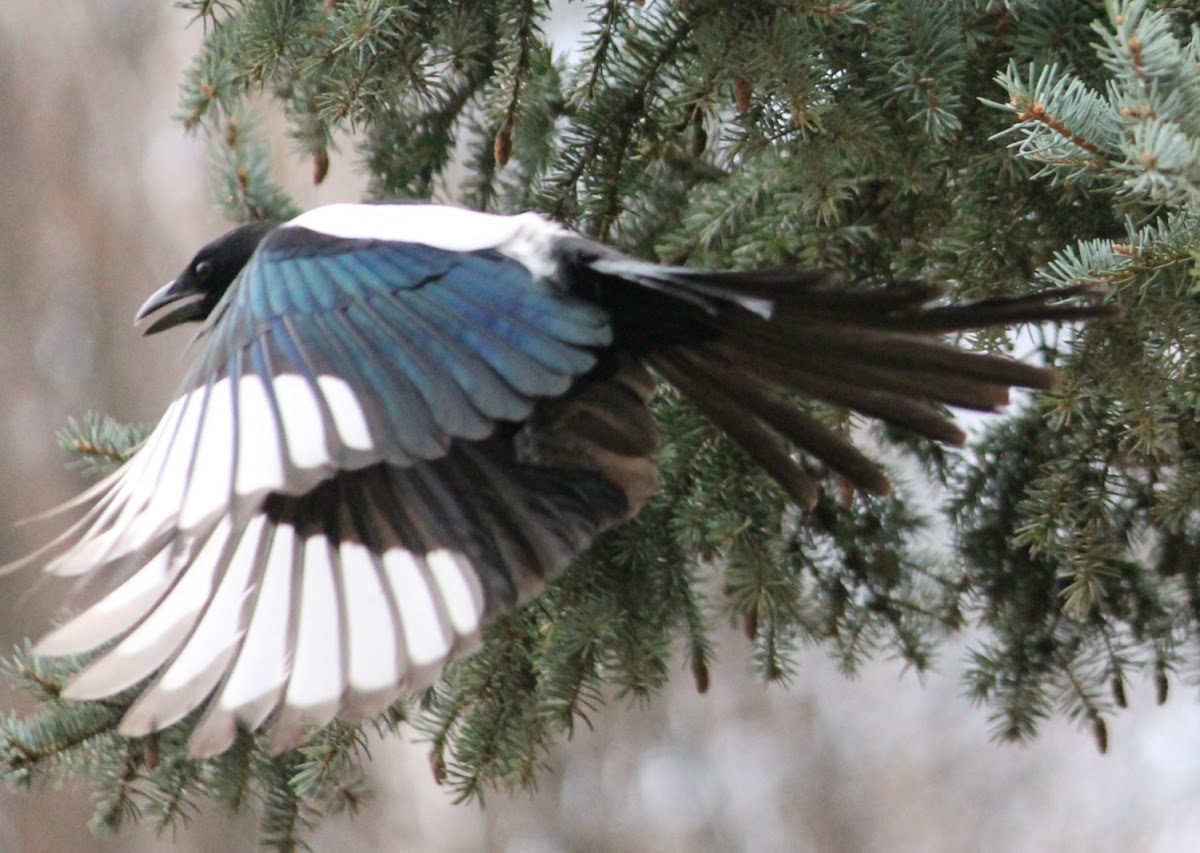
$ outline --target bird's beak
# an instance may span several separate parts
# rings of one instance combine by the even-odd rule
[[[143,335],[150,335],[168,329],[185,322],[202,319],[204,315],[202,302],[203,293],[183,283],[171,281],[154,293],[140,308],[135,316],[135,325],[141,325],[150,315],[174,305],[173,310],[167,311],[143,329]]]

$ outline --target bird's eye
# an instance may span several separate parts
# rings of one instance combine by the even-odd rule
[[[212,266],[210,262],[206,260],[201,260],[196,263],[193,268],[193,274],[198,278],[203,279],[208,277],[212,270]]]

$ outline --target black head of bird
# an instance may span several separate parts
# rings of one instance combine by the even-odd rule
[[[934,304],[942,290],[919,282],[867,289],[838,287],[817,271],[711,272],[636,261],[533,214],[498,216],[433,205],[333,205],[284,223],[244,226],[204,247],[177,280],[153,295],[137,316],[166,311],[146,332],[203,320],[190,370],[159,424],[126,465],[75,500],[83,518],[34,557],[55,574],[106,578],[109,592],[40,640],[41,654],[72,654],[111,644],[65,689],[65,698],[96,699],[142,684],[120,727],[129,735],[146,735],[204,707],[189,744],[196,755],[219,753],[232,743],[238,728],[269,728],[272,746],[285,749],[336,716],[358,720],[436,678],[446,660],[473,647],[488,619],[533,597],[603,530],[635,515],[657,486],[654,454],[659,438],[648,405],[655,373],[672,384],[802,506],[812,507],[820,491],[794,453],[808,453],[859,489],[886,495],[888,478],[844,436],[788,401],[795,392],[888,421],[935,440],[958,445],[964,436],[938,404],[990,411],[1005,403],[1010,386],[1052,387],[1054,371],[942,342],[940,334],[987,326],[1096,317],[1112,311],[1084,290],[1070,289],[960,306]]]
[[[153,334],[186,322],[206,319],[252,256],[263,238],[277,223],[257,222],[240,226],[202,247],[178,277],[154,293],[143,305],[134,319],[141,324],[152,315],[162,313],[159,318],[145,327],[144,334]]]

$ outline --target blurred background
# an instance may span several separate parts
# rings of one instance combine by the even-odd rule
[[[1030,746],[997,745],[988,739],[987,714],[960,697],[959,672],[965,645],[946,647],[937,673],[920,681],[889,661],[870,665],[851,683],[817,649],[801,653],[791,687],[765,689],[750,673],[747,644],[736,631],[719,635],[720,660],[708,695],[698,695],[682,660],[670,689],[644,708],[615,702],[551,755],[538,792],[456,806],[434,783],[422,743],[373,743],[369,772],[375,793],[357,818],[329,819],[311,841],[316,851],[727,851],[1189,851],[1200,847],[1200,703],[1179,688],[1165,707],[1155,706],[1152,684],[1132,685],[1129,710],[1110,724],[1110,754],[1101,757],[1090,734],[1057,720]],[[146,296],[182,268],[199,246],[225,229],[211,203],[205,146],[173,120],[179,76],[203,35],[184,13],[159,0],[58,0],[52,3],[0,2],[0,560],[16,557],[41,539],[46,529],[13,523],[70,496],[82,483],[63,466],[53,434],[67,419],[95,409],[129,422],[153,422],[181,373],[186,331],[142,340],[132,329],[131,316]],[[253,816],[232,817],[204,808],[191,825],[160,837],[145,827],[105,840],[89,834],[89,791],[66,786],[0,793],[0,851],[251,850],[257,833]],[[278,178],[306,207],[362,195],[352,152],[338,160],[323,187],[311,187],[311,165],[281,143],[275,157]],[[6,648],[46,626],[54,596],[28,597],[28,573],[0,580],[0,645]],[[0,685],[3,709],[27,709],[27,701]],[[557,36],[569,42],[573,7],[568,7]]]

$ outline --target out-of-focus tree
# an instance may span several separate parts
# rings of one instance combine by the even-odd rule
[[[205,23],[206,39],[184,82],[182,123],[212,140],[222,205],[233,220],[284,216],[298,208],[288,187],[272,179],[260,115],[276,109],[320,181],[338,144],[359,149],[368,197],[445,198],[486,210],[536,209],[642,257],[717,267],[828,266],[857,281],[923,277],[955,282],[961,296],[1013,295],[1051,284],[1107,285],[1127,311],[1124,319],[1060,335],[1032,329],[1036,349],[1065,375],[1057,395],[1020,401],[1012,417],[989,428],[972,455],[950,456],[888,428],[875,430],[881,459],[948,490],[955,558],[931,556],[918,545],[934,514],[901,491],[887,500],[854,495],[819,470],[827,495],[811,515],[797,515],[768,481],[670,394],[657,401],[665,434],[662,493],[636,521],[608,535],[537,606],[498,621],[480,654],[452,668],[445,683],[388,718],[414,717],[432,742],[435,769],[462,797],[531,782],[547,747],[612,692],[647,697],[665,684],[671,650],[682,643],[701,690],[709,679],[711,623],[732,618],[745,627],[766,680],[786,679],[799,643],[824,643],[849,671],[882,652],[924,670],[940,639],[970,623],[980,630],[967,685],[992,710],[997,736],[1019,740],[1056,710],[1088,723],[1102,749],[1132,672],[1151,671],[1164,699],[1172,680],[1194,673],[1200,621],[1200,479],[1195,262],[1200,246],[1200,16],[1190,3],[891,0],[884,2],[587,2],[590,24],[573,51],[557,55],[543,33],[549,6],[534,0],[485,0],[453,6],[421,0],[194,2],[181,3]],[[9,775],[31,781],[47,771],[86,769],[96,776],[104,820],[117,825],[141,797],[166,821],[184,815],[198,792],[238,805],[254,790],[262,796],[264,840],[288,848],[321,810],[356,806],[360,791],[348,783],[361,756],[359,732],[333,725],[300,750],[272,759],[249,737],[228,754],[200,764],[183,757],[184,731],[131,742],[111,734],[120,706],[58,704],[55,687],[75,664],[52,667],[24,657],[20,678],[46,705],[7,727]],[[702,577],[715,563],[721,592],[704,594]],[[115,432],[87,432],[91,445],[112,446]],[[1004,338],[979,336],[980,347],[1011,347]],[[845,423],[845,413],[814,406],[820,416]]]

